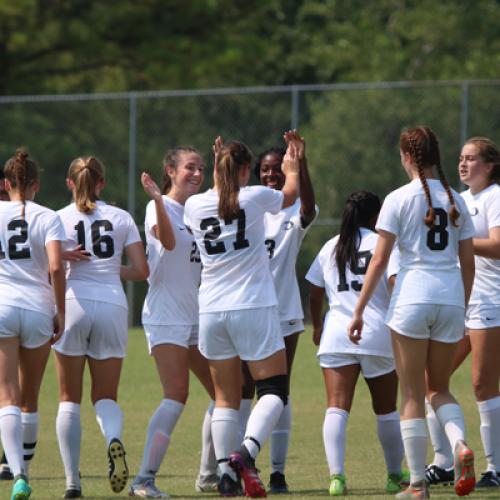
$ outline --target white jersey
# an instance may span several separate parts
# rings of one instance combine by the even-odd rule
[[[361,228],[361,239],[358,249],[358,266],[353,273],[347,264],[344,277],[338,270],[334,254],[339,236],[335,236],[324,245],[315,259],[306,275],[306,279],[314,285],[325,289],[329,305],[329,309],[325,318],[324,325],[318,355],[340,353],[362,354],[393,357],[389,330],[384,322],[390,299],[388,284],[388,277],[398,273],[398,255],[395,251],[391,257],[384,279],[380,280],[364,312],[363,341],[358,345],[351,342],[347,334],[347,329],[357,302],[366,272],[377,242],[378,235],[369,229]]]
[[[418,178],[408,184],[390,193],[384,201],[377,223],[377,229],[386,231],[395,235],[400,253],[400,268],[391,300],[391,306],[424,303],[464,306],[464,289],[458,259],[458,241],[473,237],[474,229],[464,200],[452,189],[456,206],[460,214],[455,227],[449,220],[448,212],[450,205],[446,191],[439,180],[433,179],[427,180],[436,217],[433,228],[426,227],[424,220],[428,207],[423,188]]]
[[[149,202],[146,209],[145,227],[148,261],[150,272],[148,281],[149,287],[142,313],[142,323],[149,325],[198,325],[198,290],[200,282],[201,268],[201,262],[199,252],[193,237],[187,229],[184,223],[184,206],[167,196],[163,196],[164,205],[175,234],[175,248],[170,251],[166,250],[161,243],[154,235],[153,228],[157,223],[156,210],[154,200]]]
[[[55,307],[53,290],[49,282],[48,259],[45,246],[51,241],[65,241],[64,230],[59,217],[54,211],[30,201],[26,201],[24,219],[21,218],[22,202],[12,201],[0,201],[0,304],[22,308],[53,316]]]
[[[278,213],[282,206],[283,192],[260,186],[240,188],[239,196],[240,214],[237,219],[225,221],[218,218],[218,207],[219,197],[217,192],[211,189],[204,193],[192,196],[186,202],[184,220],[193,233],[200,252],[203,267],[199,298],[200,313],[264,307],[277,305],[277,299],[267,256],[263,221],[265,212]]]
[[[469,189],[461,194],[466,203],[473,223],[475,232],[474,238],[488,238],[490,229],[496,227],[500,227],[500,186],[497,184],[493,184],[480,192],[473,195]],[[475,255],[475,278],[470,301],[470,304],[489,304],[500,305],[500,260],[483,257]]]
[[[298,198],[293,205],[282,210],[276,215],[267,213],[264,218],[265,230],[265,242],[270,260],[270,266],[278,298],[280,321],[299,319],[304,317],[296,274],[296,260],[304,237],[313,221],[304,228],[301,219],[301,202]],[[316,207],[316,218],[318,211]]]
[[[80,212],[74,203],[58,211],[65,228],[66,236],[65,249],[72,249],[79,245],[91,254],[91,261],[67,262],[67,282],[66,299],[77,298],[109,303],[127,307],[127,302],[120,278],[120,268],[125,247],[137,242],[141,241],[139,233],[134,221],[129,213],[117,207],[109,205],[102,201],[97,201],[95,209],[90,213]]]

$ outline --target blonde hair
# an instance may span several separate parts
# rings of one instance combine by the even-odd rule
[[[89,213],[93,211],[96,207],[96,202],[98,199],[96,192],[97,185],[104,179],[104,168],[101,162],[96,158],[92,156],[78,158],[72,161],[68,170],[68,178],[74,183],[73,193],[73,197],[77,208],[80,212]]]

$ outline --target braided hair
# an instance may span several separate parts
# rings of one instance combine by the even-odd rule
[[[25,197],[26,189],[34,185],[39,179],[38,166],[33,160],[29,158],[29,154],[25,148],[18,148],[15,153],[15,156],[10,158],[5,164],[4,169],[5,177],[13,188],[18,190],[21,198],[22,204],[21,218],[24,219],[25,215],[25,208],[26,202]]]
[[[342,217],[339,237],[334,251],[334,255],[340,277],[345,281],[345,273],[347,265],[352,272],[357,265],[357,259],[356,255],[361,241],[361,233],[360,228],[363,227],[374,230],[374,224],[381,208],[381,203],[379,198],[376,194],[366,191],[358,191],[350,194],[346,201]]]
[[[409,153],[410,156],[417,168],[419,178],[422,185],[428,206],[428,210],[424,218],[424,223],[429,227],[433,226],[435,219],[435,211],[432,205],[432,201],[430,191],[424,171],[425,168],[429,168],[436,167],[439,179],[445,190],[449,199],[450,207],[448,214],[453,225],[457,226],[456,222],[460,214],[457,209],[452,192],[441,165],[439,145],[436,135],[430,128],[421,126],[405,130],[400,137],[400,148],[403,153]]]

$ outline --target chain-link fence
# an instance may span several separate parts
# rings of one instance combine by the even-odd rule
[[[207,162],[207,187],[211,181],[211,144],[217,135],[246,142],[256,154],[272,146],[281,145],[283,130],[296,127],[306,139],[309,164],[321,215],[305,240],[297,268],[301,279],[322,244],[334,233],[346,197],[352,191],[366,189],[383,196],[406,180],[399,164],[398,139],[402,128],[424,123],[434,129],[440,139],[442,162],[451,182],[458,187],[457,160],[462,143],[472,135],[488,136],[498,143],[500,139],[500,81],[440,81],[436,82],[395,82],[356,84],[307,85],[272,87],[77,95],[0,97],[0,162],[4,162],[20,144],[26,146],[44,170],[39,202],[57,210],[69,202],[69,194],[65,186],[65,175],[71,160],[78,156],[92,154],[98,156],[107,167],[107,186],[102,197],[130,212],[141,227],[147,198],[140,188],[139,172],[146,169],[160,179],[162,157],[166,149],[181,144],[193,145],[201,151]],[[138,325],[146,284],[130,282],[127,286],[132,322]]]

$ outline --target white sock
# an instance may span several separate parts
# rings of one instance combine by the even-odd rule
[[[284,408],[284,404],[280,397],[273,394],[264,394],[258,401],[251,413],[248,422],[243,443],[252,457],[255,458],[275,427]]]
[[[108,447],[113,438],[121,439],[123,424],[123,413],[116,401],[109,399],[100,399],[94,405],[97,420]]]
[[[2,443],[11,471],[14,476],[25,473],[24,468],[22,437],[22,430],[21,411],[19,407],[13,406],[6,406],[0,409],[0,434]]]
[[[479,411],[481,424],[480,429],[481,437],[483,444],[484,450],[488,465],[487,468],[488,471],[500,471],[500,396],[488,400],[477,403]]]
[[[401,464],[404,457],[404,449],[401,435],[400,420],[399,412],[395,411],[390,413],[376,416],[377,422],[377,431],[378,437],[383,449],[387,470],[389,474],[401,474]]]
[[[248,421],[252,408],[253,399],[242,399],[240,403],[239,416],[239,443],[243,442]]]
[[[425,480],[425,471],[427,444],[427,430],[425,418],[416,418],[414,419],[401,420],[401,433],[403,441],[407,463],[410,471],[410,481],[412,484],[416,482]]]
[[[215,402],[211,400],[205,414],[202,429],[202,444],[200,466],[200,475],[205,476],[216,474],[217,470],[217,463],[212,437],[211,425]]]
[[[26,413],[22,411],[21,416],[23,431],[24,465],[27,476],[29,473],[29,466],[34,455],[36,446],[39,426],[39,416],[38,412]]]
[[[448,403],[450,404],[445,404],[439,407],[435,413],[439,421],[444,429],[450,443],[452,450],[454,450],[458,440],[465,440],[465,426],[464,417],[460,406],[456,403]]]
[[[230,454],[236,451],[239,447],[238,443],[239,413],[236,409],[215,407],[212,416],[212,438],[219,469],[219,473],[221,476],[226,473],[234,480],[236,480],[236,474],[229,465],[229,460]]]
[[[177,401],[169,399],[163,399],[150,419],[148,427],[141,466],[137,477],[143,479],[154,477],[158,471],[169,446],[171,435],[180,416],[183,410],[185,405]]]
[[[323,439],[330,475],[344,473],[345,444],[346,440],[346,429],[349,417],[349,411],[334,407],[330,407],[326,409],[323,427]]]
[[[80,489],[79,465],[80,459],[81,435],[80,404],[71,402],[60,402],[56,419],[56,432],[61,456],[65,470],[66,484],[66,489]]]
[[[275,472],[277,471],[284,474],[285,467],[288,450],[292,415],[290,398],[288,398],[287,404],[284,408],[276,425],[271,434],[270,441],[270,458],[272,470],[271,472]]]
[[[434,457],[432,463],[437,466],[444,469],[450,469],[453,465],[453,453],[447,436],[433,409],[431,404],[426,400],[426,418],[432,445],[434,450]]]

